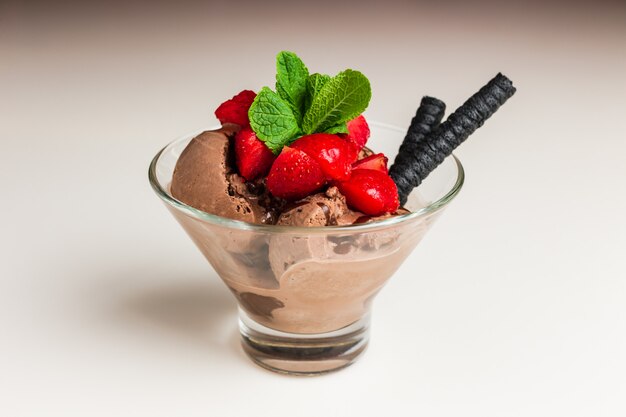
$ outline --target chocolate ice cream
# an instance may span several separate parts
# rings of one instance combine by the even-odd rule
[[[237,173],[233,166],[233,157],[231,149],[232,136],[239,130],[239,125],[225,124],[221,129],[204,132],[192,139],[179,158],[172,178],[171,192],[174,197],[184,203],[202,211],[228,218],[253,223],[274,223],[277,215],[275,211],[281,207],[282,203],[271,198],[265,188],[263,180],[247,182]]]
[[[288,206],[283,210],[278,219],[277,225],[309,227],[338,225],[338,219],[350,212],[351,212],[346,203],[345,198],[341,195],[336,187],[330,187],[325,192],[312,195]]]
[[[274,224],[284,226],[308,227],[342,225],[342,226],[374,220],[389,216],[370,217],[349,208],[343,195],[333,185],[324,191],[291,203],[272,197],[268,192],[263,178],[252,181],[247,181],[237,173],[233,163],[232,146],[232,137],[240,128],[235,124],[225,124],[221,129],[204,132],[192,139],[178,159],[171,183],[171,192],[174,197],[184,203],[202,211],[231,219],[260,224]],[[358,157],[363,158],[373,153],[365,147]]]
[[[400,247],[392,243],[398,238],[394,232],[388,236],[377,233],[375,237],[367,233],[347,238],[340,235],[315,234],[308,236],[287,233],[265,237],[231,231],[220,233],[194,228],[187,218],[177,218],[217,269],[230,272],[221,276],[241,302],[241,306],[260,323],[278,330],[300,333],[316,333],[328,331],[350,324],[364,314],[369,299],[394,271],[398,263],[388,261]],[[181,201],[203,211],[232,219],[255,223],[302,227],[341,226],[379,220],[350,209],[345,198],[334,185],[323,191],[290,203],[269,196],[263,179],[246,182],[236,171],[231,153],[232,136],[237,130],[237,125],[226,125],[222,129],[204,132],[193,139],[182,153],[176,165],[171,186],[172,195]],[[362,158],[372,153],[367,150],[363,150]],[[226,256],[215,257],[216,252]],[[323,311],[335,311],[328,314]]]

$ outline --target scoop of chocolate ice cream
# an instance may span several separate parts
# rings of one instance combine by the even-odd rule
[[[171,186],[171,193],[178,200],[197,209],[213,214],[232,219],[255,223],[262,223],[266,215],[266,211],[258,202],[257,197],[248,191],[241,178],[233,169],[230,141],[229,137],[235,134],[239,129],[238,125],[226,124],[221,129],[212,131],[205,131],[193,139],[181,154],[177,162],[173,175]]]

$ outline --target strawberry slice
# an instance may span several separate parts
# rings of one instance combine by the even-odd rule
[[[268,173],[273,162],[276,158],[272,152],[262,141],[258,139],[255,133],[249,128],[244,128],[237,133],[234,139],[235,161],[240,174],[242,176],[249,181]]]
[[[388,159],[383,153],[378,153],[362,159],[355,162],[352,166],[352,170],[361,169],[370,169],[378,171],[388,175],[388,170],[387,165]]]
[[[352,172],[350,179],[336,183],[339,189],[346,198],[347,203],[352,208],[370,216],[378,216],[387,213],[395,212],[399,207],[399,199],[396,185],[392,179],[387,175],[379,171],[370,169],[357,169]]]
[[[353,147],[336,135],[323,133],[318,133],[301,137],[292,144],[291,147],[302,151],[318,162],[327,179],[332,180],[345,180],[349,178],[351,171],[351,165],[357,156]]]
[[[305,197],[319,190],[325,183],[325,176],[319,164],[312,158],[304,152],[300,150],[285,146],[282,151],[273,163],[267,178],[267,185],[268,189],[274,196],[288,200],[297,200]]]
[[[341,136],[356,147],[358,153],[365,145],[370,136],[370,129],[366,120],[362,114],[347,123],[348,133]]]
[[[249,127],[250,125],[248,114],[249,109],[256,96],[256,92],[249,90],[243,90],[232,98],[222,103],[215,111],[215,115],[222,124],[227,123],[232,123],[237,124],[243,127]]]

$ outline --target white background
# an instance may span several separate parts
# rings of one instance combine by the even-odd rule
[[[591,7],[569,2],[539,9],[538,4],[497,10],[492,6],[416,6],[407,1],[333,6],[325,1],[303,6],[226,2],[212,5],[112,4],[86,6],[64,2],[0,6],[0,289],[0,416],[339,416],[364,415],[489,416],[622,416],[626,414],[626,163],[626,11],[619,3],[596,3]],[[235,301],[148,186],[147,166],[154,153],[173,138],[214,124],[213,108],[242,89],[273,84],[275,54],[282,49],[295,50],[313,71],[332,73],[351,66],[370,77],[374,94],[368,118],[406,127],[423,94],[438,96],[452,110],[500,70],[514,80],[519,92],[457,152],[467,171],[466,187],[375,301],[371,347],[357,364],[341,372],[317,378],[297,378],[274,375],[251,364],[238,347]]]

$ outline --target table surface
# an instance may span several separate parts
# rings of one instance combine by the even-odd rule
[[[267,4],[224,2],[209,6],[168,7],[164,2],[96,5],[69,2],[2,5],[0,11],[0,185],[5,192],[0,207],[0,392],[1,416],[135,416],[256,415],[289,416],[408,415],[449,416],[623,416],[626,412],[626,163],[626,10],[618,3],[518,8],[418,5],[408,2],[364,3],[338,7],[324,1],[313,7],[283,7],[277,2]],[[375,300],[370,348],[358,363],[338,373],[315,378],[278,376],[252,365],[238,347],[235,303],[223,284],[149,188],[146,167],[157,150],[175,137],[214,124],[213,108],[239,90],[272,84],[276,51],[295,50],[314,71],[334,73],[349,66],[363,71],[371,80],[374,94],[367,117],[406,127],[422,95],[437,95],[453,109],[500,70],[514,80],[519,92],[457,152],[467,171],[466,185],[459,196]]]

